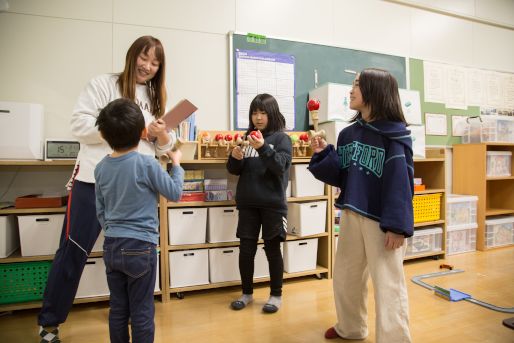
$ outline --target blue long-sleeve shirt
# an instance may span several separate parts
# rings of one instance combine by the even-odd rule
[[[174,166],[170,172],[171,176],[165,171],[153,157],[140,154],[134,151],[119,157],[105,156],[97,165],[94,172],[95,179],[96,205],[98,219],[105,232],[105,237],[117,237],[132,238],[157,244],[159,240],[159,224],[157,206],[159,193],[170,200],[175,201],[179,200],[182,194],[184,171],[181,166]]]
[[[409,237],[413,235],[413,208],[412,203],[414,170],[413,166],[412,139],[404,123],[387,121],[376,121],[368,123],[360,119],[355,123],[341,131],[338,137],[337,148],[332,145],[327,146],[323,151],[313,155],[308,168],[316,178],[331,185],[341,188],[341,193],[336,202],[335,207],[346,208],[378,222],[383,232],[390,231]]]

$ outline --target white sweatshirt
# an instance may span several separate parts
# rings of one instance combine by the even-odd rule
[[[83,182],[94,183],[94,170],[98,162],[106,155],[112,153],[112,150],[106,142],[102,139],[99,131],[95,124],[100,111],[110,102],[121,97],[117,82],[119,74],[103,74],[92,79],[81,93],[74,108],[71,120],[71,131],[74,136],[80,143],[80,150],[78,154],[76,166],[80,166],[75,179]],[[137,103],[140,107],[143,113],[146,125],[155,120],[150,111],[151,107],[147,91],[147,86],[137,84],[135,97]],[[153,156],[162,156],[170,149],[177,139],[172,131],[170,143],[164,146],[158,146],[157,143],[151,143],[145,140],[141,140],[138,149],[140,153]]]

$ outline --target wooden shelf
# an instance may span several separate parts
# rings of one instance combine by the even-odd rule
[[[414,223],[414,228],[429,226],[436,225],[444,225],[445,221],[443,220],[438,220],[436,221],[424,222]]]
[[[496,177],[490,176],[485,179],[488,181],[505,180],[514,180],[514,176],[500,176]]]
[[[235,204],[235,200],[230,200],[228,201],[211,201],[207,202],[203,201],[179,202],[168,202],[167,204],[168,208],[176,208],[197,207],[201,207],[222,206],[234,206]]]
[[[427,257],[434,256],[440,256],[445,254],[445,252],[441,250],[441,251],[434,252],[430,252],[422,254],[410,256],[404,258],[404,261]]]
[[[487,208],[485,212],[485,216],[492,216],[503,215],[514,214],[514,209],[505,209],[491,208]]]
[[[415,191],[415,195],[429,194],[440,193],[445,193],[445,189],[427,189],[423,191]]]
[[[235,200],[230,200],[226,201],[210,201],[208,202],[204,201],[178,202],[168,202],[168,208],[174,208],[197,207],[201,207],[224,206],[232,206],[236,205]],[[328,200],[330,196],[324,195],[318,196],[296,197],[291,197],[287,198],[287,202],[300,202],[309,201],[324,200]]]
[[[53,260],[53,259],[55,255],[50,255],[28,256],[21,256],[21,252],[19,248],[9,256],[5,258],[0,258],[0,264],[7,263],[27,262],[40,261],[44,261]],[[101,257],[103,256],[103,252],[93,252],[88,256],[91,257]]]
[[[230,247],[239,246],[240,243],[237,240],[232,242],[207,243],[196,244],[178,245],[168,245],[168,251],[190,250],[199,249],[215,248],[226,247]],[[330,233],[325,232],[319,234],[301,237],[292,235],[287,235],[286,241],[291,241],[298,240],[315,238],[328,237]],[[265,243],[262,239],[257,242],[260,244]]]
[[[170,293],[171,293],[200,290],[217,288],[222,287],[241,285],[241,280],[232,281],[193,286],[172,288],[169,289]],[[283,278],[286,279],[299,277],[303,276],[316,275],[326,273],[328,273],[328,268],[317,266],[318,267],[314,270],[305,271],[293,273],[284,273]],[[270,281],[269,276],[264,278],[254,278],[254,283]]]
[[[75,165],[76,161],[74,160],[54,160],[50,161],[34,160],[0,160],[0,166],[71,166]]]
[[[8,207],[10,208],[1,209],[0,211],[0,215],[16,214],[17,215],[41,214],[56,213],[65,213],[66,211],[66,207],[46,208],[35,208],[21,209],[17,209],[13,207]]]
[[[415,163],[432,162],[444,162],[445,160],[444,156],[443,158],[432,158],[418,159],[414,159],[413,162]]]
[[[12,311],[19,310],[29,309],[42,308],[42,301],[32,301],[30,302],[23,302],[19,303],[7,304],[0,305],[0,312]],[[101,296],[81,298],[76,298],[73,303],[74,304],[89,303],[93,302],[108,301],[111,296],[107,295],[105,296]],[[162,295],[162,291],[156,291],[153,295]]]

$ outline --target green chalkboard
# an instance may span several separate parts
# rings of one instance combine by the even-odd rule
[[[407,81],[406,74],[406,59],[402,57],[324,45],[272,38],[258,39],[250,39],[246,34],[234,34],[230,35],[232,40],[232,76],[231,85],[234,95],[232,100],[233,108],[236,107],[236,83],[235,72],[236,65],[235,54],[236,50],[250,50],[265,51],[275,53],[289,54],[295,57],[295,130],[302,131],[308,129],[308,111],[306,107],[309,91],[314,88],[314,69],[318,72],[318,86],[328,82],[347,84],[351,84],[356,75],[344,71],[352,70],[357,72],[367,67],[376,67],[388,70],[398,81],[400,88],[406,88]],[[236,119],[234,114],[231,123],[235,127]]]
[[[461,137],[456,137],[452,136],[452,127],[451,125],[452,121],[451,117],[454,115],[465,116],[476,116],[480,115],[480,108],[477,106],[468,106],[467,110],[457,109],[449,109],[445,107],[445,104],[439,103],[424,102],[424,84],[423,61],[418,59],[413,59],[409,59],[410,81],[410,89],[419,91],[420,95],[422,118],[422,122],[425,123],[425,113],[445,114],[447,117],[447,128],[448,136],[437,136],[427,135],[425,141],[426,145],[439,146],[450,146],[461,143]]]

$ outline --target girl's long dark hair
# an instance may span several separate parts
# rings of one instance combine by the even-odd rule
[[[247,134],[253,130],[256,130],[252,122],[252,113],[258,110],[266,113],[268,117],[268,123],[264,132],[271,132],[284,131],[285,127],[285,118],[280,112],[278,104],[276,100],[273,96],[269,94],[264,93],[256,96],[252,101],[250,105],[249,114],[249,127],[246,134]]]
[[[360,72],[359,79],[359,86],[362,96],[364,104],[370,106],[370,121],[381,120],[385,120],[406,123],[401,104],[398,88],[397,80],[386,70],[375,68],[366,68]],[[362,117],[360,112],[351,120],[353,121]]]

